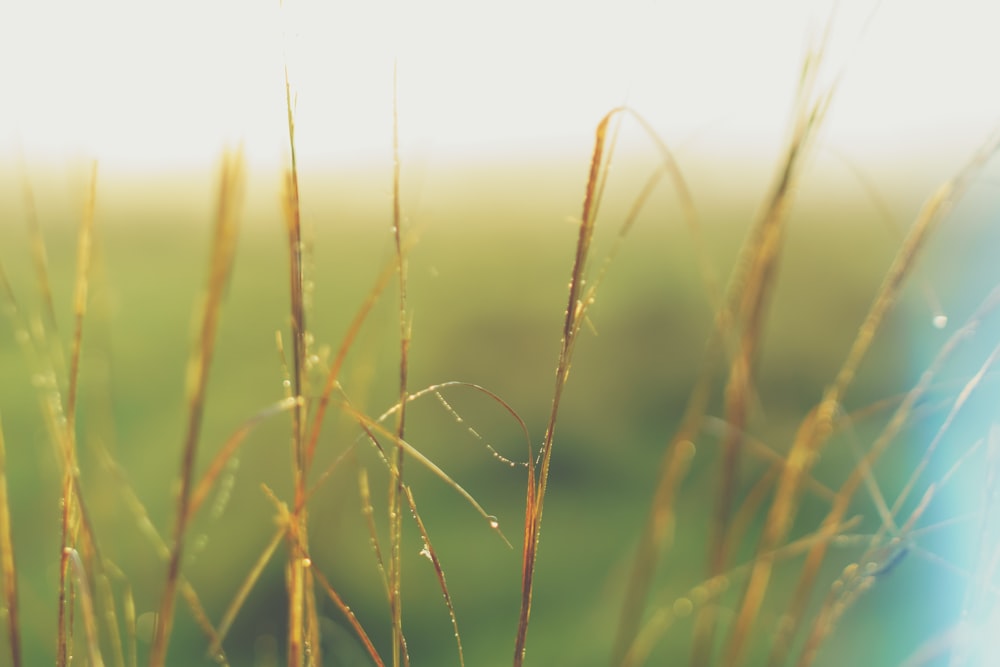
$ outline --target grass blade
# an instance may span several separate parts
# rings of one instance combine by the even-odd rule
[[[209,261],[209,275],[201,309],[198,336],[192,350],[187,372],[188,417],[183,446],[178,500],[172,547],[168,561],[166,579],[150,654],[150,667],[164,667],[173,623],[175,596],[178,585],[191,499],[194,469],[205,403],[209,372],[215,351],[215,344],[224,294],[233,263],[238,232],[240,200],[242,196],[243,178],[242,154],[238,153],[224,157],[220,178],[214,232]]]
[[[607,130],[610,120],[623,109],[611,110],[598,124],[584,199],[579,231],[569,288],[568,304],[566,308],[552,404],[540,455],[539,469],[536,482],[533,466],[529,466],[528,493],[525,514],[525,538],[522,557],[522,575],[521,604],[513,660],[514,667],[521,667],[525,656],[527,635],[534,584],[534,572],[556,424],[563,392],[568,379],[576,337],[581,325],[585,303],[582,299],[585,272],[596,221],[598,189],[603,161]]]
[[[2,574],[4,600],[7,613],[7,631],[12,664],[15,667],[21,667],[22,662],[21,651],[21,641],[17,585],[17,571],[13,545],[12,531],[7,483],[7,474],[6,451],[2,422],[0,422],[0,570]]]

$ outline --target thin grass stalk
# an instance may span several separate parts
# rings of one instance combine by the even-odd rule
[[[541,450],[538,477],[535,482],[533,471],[534,465],[529,465],[529,487],[526,502],[525,527],[525,540],[523,550],[521,604],[513,660],[514,667],[521,667],[524,660],[533,589],[533,578],[552,451],[556,423],[562,396],[569,374],[575,340],[580,327],[581,317],[585,306],[581,297],[584,284],[584,277],[595,225],[597,211],[596,204],[597,189],[604,157],[605,140],[609,121],[622,109],[615,109],[604,116],[598,125],[585,194],[578,238],[570,282],[568,302],[565,315],[552,405]]]
[[[790,138],[775,181],[762,213],[751,229],[741,250],[730,286],[729,298],[737,339],[723,396],[726,421],[733,426],[721,444],[719,482],[709,546],[709,574],[714,575],[724,570],[735,541],[729,533],[739,487],[744,445],[742,435],[746,427],[753,401],[754,376],[759,352],[763,345],[763,329],[778,271],[790,212],[797,186],[816,140],[833,91],[816,92],[823,55],[822,45],[816,54],[807,54],[796,101]],[[714,617],[703,615],[698,619],[691,664],[697,666],[710,664],[715,632]]]
[[[396,442],[390,476],[389,507],[389,527],[390,549],[388,571],[393,642],[393,665],[409,665],[409,658],[402,626],[401,573],[402,567],[402,505],[404,493],[404,478],[403,474],[404,454],[405,421],[408,392],[408,354],[410,342],[410,335],[407,311],[407,270],[402,239],[402,222],[400,192],[400,156],[399,151],[397,66],[394,62],[393,77],[393,140],[393,158],[392,209],[394,242],[398,271],[400,356],[399,371],[399,410],[396,415]]]
[[[288,534],[289,550],[286,571],[289,610],[287,658],[289,667],[300,667],[305,664],[307,651],[319,650],[319,630],[315,623],[316,615],[305,609],[312,597],[306,593],[311,586],[311,576],[304,565],[297,544],[308,547],[308,513],[301,501],[306,492],[307,466],[305,451],[305,434],[307,411],[305,397],[307,342],[304,294],[303,247],[301,223],[299,180],[296,154],[294,104],[287,64],[284,69],[285,96],[290,157],[290,168],[285,178],[284,218],[288,238],[291,327],[292,339],[292,394],[297,404],[292,413],[292,468],[295,499],[293,515]]]
[[[124,627],[126,640],[127,658],[127,663],[128,667],[138,667],[137,633],[136,622],[136,612],[134,599],[131,588],[126,581],[124,586],[123,599],[123,605]]]
[[[103,615],[105,620],[104,626],[105,634],[111,647],[113,658],[113,664],[117,667],[125,667],[125,658],[124,649],[121,639],[120,627],[110,580],[107,573],[102,573],[96,578],[97,592],[97,600],[104,611]]]
[[[132,515],[138,529],[154,549],[158,557],[166,563],[170,557],[170,549],[153,524],[145,507],[134,491],[124,472],[105,448],[98,447],[97,452],[107,470],[114,476],[117,488],[122,493],[125,507]],[[178,583],[178,591],[188,606],[193,618],[210,644],[216,642],[217,633],[206,613],[195,590],[188,580],[181,573]],[[129,649],[131,656],[135,656],[135,610],[131,592],[126,583],[126,630],[131,642]],[[222,651],[213,657],[221,666],[229,665]]]
[[[801,108],[798,115],[799,121],[772,194],[756,228],[742,251],[752,257],[745,282],[734,287],[739,293],[739,305],[736,311],[740,335],[737,355],[732,362],[725,392],[726,421],[732,426],[723,442],[723,473],[717,509],[715,546],[712,558],[715,568],[723,563],[726,555],[721,547],[726,541],[725,535],[738,484],[739,469],[749,405],[749,389],[752,385],[757,354],[763,344],[762,329],[767,309],[774,287],[794,191],[802,172],[803,162],[819,128],[817,111],[826,101],[822,99],[814,103],[803,100],[813,106]]]
[[[389,582],[381,547],[374,518],[374,508],[372,504],[370,488],[366,469],[360,468],[358,476],[359,490],[362,512],[369,534],[369,542],[375,558],[375,564],[386,595],[386,600],[390,599]]]
[[[114,664],[119,667],[134,667],[135,662],[127,651],[126,641],[131,641],[129,634],[134,617],[134,602],[129,584],[124,574],[118,566],[112,561],[106,559],[102,562],[103,570],[99,575],[98,586],[100,590],[98,597],[105,609],[106,626],[105,630],[114,655]],[[117,581],[122,585],[121,606],[121,614],[119,614],[115,599],[114,585]]]
[[[87,581],[87,574],[78,553],[75,549],[70,548],[67,553],[74,574],[79,595],[84,623],[89,660],[92,667],[103,667],[103,661],[100,650],[96,617],[93,599],[91,595]]]
[[[43,307],[43,314],[49,331],[53,334],[48,352],[54,367],[61,373],[65,372],[65,362],[63,349],[59,342],[59,331],[55,309],[45,241],[41,230],[34,193],[32,188],[23,154],[19,151],[18,159],[22,176],[22,192],[28,236],[31,247],[32,262],[34,266],[37,285]]]
[[[237,452],[249,434],[262,422],[279,413],[292,410],[296,405],[296,399],[288,398],[277,402],[254,415],[242,423],[224,443],[209,465],[191,494],[191,498],[188,508],[188,521],[192,520],[194,516],[208,497],[215,483]]]
[[[71,346],[70,363],[67,390],[66,416],[68,433],[74,432],[75,424],[79,369],[83,335],[83,323],[86,314],[90,269],[92,255],[93,235],[96,201],[97,161],[91,164],[90,185],[79,234],[77,249],[77,271],[73,302],[74,318],[74,330]]]
[[[899,220],[892,213],[888,204],[864,170],[852,160],[836,151],[830,151],[842,161],[861,186],[865,196],[869,199],[878,215],[884,222],[888,231],[896,242],[901,242],[905,236],[905,229]],[[932,324],[938,328],[945,328],[948,319],[944,312],[940,299],[932,285],[925,275],[918,271],[914,277],[918,282],[932,316]]]
[[[889,542],[889,548],[882,547],[884,532],[895,524],[893,513],[886,509],[889,517],[871,539],[871,544],[854,567],[846,570],[839,585],[833,586],[813,624],[797,663],[803,667],[811,663],[825,638],[829,635],[836,623],[850,605],[874,583],[875,579],[891,570],[909,551],[918,549],[912,543],[914,527],[937,493],[975,453],[981,444],[981,440],[966,450],[941,478],[928,486],[918,504],[896,535]],[[876,458],[871,451],[855,470],[854,475],[869,475],[870,459]],[[933,561],[954,571],[955,567],[934,556]],[[961,572],[957,572],[962,576],[968,576]]]
[[[961,623],[978,629],[985,635],[988,631],[990,617],[995,615],[998,607],[996,595],[988,592],[1000,568],[1000,489],[1000,426],[994,423],[989,426],[980,520],[978,533],[979,541],[976,551],[976,563],[973,578],[967,586],[963,603]],[[959,667],[964,664],[985,664],[987,660],[987,642],[980,641],[954,645],[949,667]]]
[[[864,479],[863,466],[870,467],[885,452],[908,421],[916,405],[930,389],[934,378],[941,372],[959,344],[974,334],[982,320],[1000,305],[1000,288],[996,288],[988,295],[965,324],[951,336],[919,379],[917,383],[905,396],[885,427],[873,443],[863,461],[852,473],[838,491],[823,525],[832,525],[842,520],[856,491]],[[929,233],[924,229],[947,214],[950,205],[947,193],[954,189],[946,183],[925,205],[886,279],[867,319],[859,332],[856,345],[863,343],[862,336],[872,335],[877,324],[873,317],[882,318],[875,309],[889,307],[882,295],[884,290],[898,290],[898,283],[908,271],[921,244],[912,237]],[[798,583],[773,644],[768,664],[774,667],[785,663],[792,639],[802,625],[812,589],[826,554],[826,545],[818,542],[807,555]],[[989,153],[979,153],[954,182],[957,194],[961,192],[971,175],[969,168],[983,163]],[[845,389],[854,372],[845,374],[843,367],[837,378]],[[860,353],[852,353],[855,365],[860,363]]]
[[[718,275],[708,253],[694,201],[676,159],[648,121],[631,109],[631,114],[644,129],[660,153],[663,172],[670,176],[681,207],[682,215],[694,242],[703,284],[715,315],[713,331],[706,345],[705,364],[688,399],[680,427],[667,444],[659,468],[657,483],[630,572],[612,651],[611,665],[620,664],[637,633],[655,571],[664,554],[672,548],[675,522],[674,504],[677,492],[687,473],[694,450],[694,441],[700,432],[711,393],[711,385],[717,358],[724,348],[736,348],[728,339],[732,327],[730,310],[723,301]]]
[[[872,537],[870,545],[858,561],[847,566],[839,579],[835,582],[815,619],[796,663],[796,667],[806,667],[812,663],[822,643],[848,608],[876,583],[877,579],[892,570],[910,550],[918,550],[911,543],[914,526],[930,504],[938,490],[947,483],[982,444],[981,439],[962,455],[937,483],[930,483],[920,501],[900,530],[901,538],[892,538],[887,546],[882,545],[881,530]],[[933,558],[940,565],[945,565],[945,560]],[[955,572],[962,576],[967,576],[961,572]],[[948,569],[955,570],[952,566],[948,565]]]
[[[346,360],[347,355],[357,338],[365,321],[392,278],[398,272],[398,262],[394,261],[385,267],[356,313],[343,339],[335,357],[328,371],[325,383],[316,406],[306,450],[306,464],[311,466],[328,406],[334,389],[338,384],[340,373]]]
[[[90,181],[78,235],[77,250],[77,266],[73,298],[74,330],[70,345],[70,361],[65,409],[62,414],[63,420],[58,417],[58,389],[49,400],[47,414],[50,427],[57,436],[63,476],[62,485],[62,504],[60,538],[61,545],[59,593],[58,598],[57,665],[66,665],[69,659],[69,647],[72,619],[67,617],[67,596],[70,554],[76,543],[75,534],[78,523],[78,503],[80,499],[74,492],[74,477],[77,468],[76,453],[75,421],[80,359],[83,335],[83,325],[86,313],[96,201],[97,161],[91,164]]]
[[[210,645],[208,651],[208,656],[213,657],[219,654],[222,648],[222,644],[236,617],[267,564],[285,536],[287,531],[286,525],[282,524],[265,547],[243,581],[223,615],[219,623],[216,636]]]
[[[619,667],[636,667],[646,663],[653,649],[676,619],[688,616],[693,612],[708,608],[708,603],[721,596],[730,589],[731,580],[746,574],[756,560],[733,567],[721,574],[705,580],[688,590],[685,595],[659,607],[645,622],[622,657]],[[840,525],[823,528],[774,550],[769,557],[777,561],[793,558],[804,552],[817,541],[829,542],[842,535],[860,523],[862,517],[856,516]]]
[[[967,184],[971,172],[966,168],[960,179],[946,183],[931,198],[914,224],[891,265],[878,291],[841,368],[820,402],[801,424],[788,456],[788,463],[778,483],[774,499],[766,519],[758,551],[765,554],[783,541],[791,527],[804,475],[808,474],[815,461],[815,456],[828,440],[841,399],[854,377],[888,311],[896,301],[904,280],[909,274],[932,231],[950,206],[960,186]],[[739,665],[754,622],[767,590],[773,564],[767,557],[756,562],[750,577],[726,649],[726,664]],[[972,164],[980,165],[985,156],[981,151]]]
[[[620,616],[611,661],[611,665],[624,665],[627,652],[636,639],[648,597],[654,573],[664,553],[673,547],[676,521],[674,503],[681,483],[687,475],[696,450],[693,440],[699,430],[709,397],[709,383],[700,379],[691,395],[681,426],[669,443],[661,460],[656,487],[633,561]]]
[[[2,424],[0,422],[0,570],[2,574],[4,600],[7,613],[7,632],[11,658],[11,664],[15,667],[22,667],[20,619],[17,588],[17,570],[13,544],[12,529],[7,482],[6,448]]]
[[[188,416],[184,439],[180,475],[180,490],[178,495],[172,547],[168,561],[166,577],[150,654],[150,667],[164,667],[172,628],[176,594],[184,550],[196,458],[206,398],[209,373],[214,355],[223,298],[234,261],[239,221],[239,205],[242,194],[243,178],[242,154],[238,152],[234,155],[226,155],[222,163],[212,244],[209,260],[209,273],[199,319],[197,338],[192,347],[187,370],[187,389]]]
[[[424,467],[459,494],[479,515],[488,522],[490,528],[510,547],[510,543],[500,529],[499,524],[495,516],[488,514],[475,498],[429,458],[408,442],[400,439],[395,435],[395,431],[391,431],[376,420],[366,415],[348,403],[344,403],[343,408],[361,427],[372,442],[376,443],[384,464],[391,465],[388,458],[377,443],[376,434],[389,439],[397,446],[402,446],[407,456]]]
[[[974,375],[960,391],[947,415],[924,452],[893,505],[891,513],[894,517],[899,512],[913,490],[917,482],[930,463],[932,457],[950,429],[958,415],[967,402],[969,398],[980,386],[984,378],[993,368],[1000,357],[1000,345],[997,345],[992,351],[986,360]]]
[[[358,637],[360,639],[369,655],[377,667],[385,667],[385,664],[375,648],[371,640],[350,608],[344,601],[321,572],[316,569],[315,577],[320,586],[345,617]]]
[[[421,554],[426,556],[431,562],[448,611],[455,638],[459,663],[460,667],[465,666],[463,649],[455,610],[451,595],[448,588],[443,568],[437,553],[433,546],[426,528],[419,514],[411,489],[406,486],[405,491],[408,504],[413,518],[417,525],[423,541],[424,547]]]

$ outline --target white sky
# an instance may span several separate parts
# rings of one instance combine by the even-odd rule
[[[0,0],[0,152],[11,154],[21,145],[32,162],[94,157],[126,169],[214,163],[223,145],[243,139],[251,161],[279,165],[286,157],[282,64],[286,54],[298,101],[299,150],[306,161],[383,160],[389,151],[393,60],[399,63],[400,121],[404,151],[437,156],[558,149],[572,142],[588,150],[594,126],[607,109],[626,101],[650,119],[669,141],[714,151],[754,153],[779,141],[808,36],[821,32],[831,3],[799,0],[625,0],[387,1],[289,0],[282,10],[277,0]],[[1000,90],[995,76],[1000,59],[1000,4],[991,0],[884,0],[865,32],[861,27],[876,5],[872,0],[841,1],[830,64],[846,71],[827,131],[826,141],[851,154],[882,156],[933,146],[967,154],[1000,120]]]

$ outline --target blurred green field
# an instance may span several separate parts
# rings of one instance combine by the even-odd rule
[[[610,269],[578,348],[558,428],[528,644],[528,664],[572,667],[607,664],[628,567],[646,515],[663,448],[676,428],[699,369],[713,317],[691,238],[678,221],[671,193],[663,192],[650,203]],[[165,568],[127,510],[122,481],[100,464],[95,444],[110,450],[162,535],[170,534],[185,417],[184,372],[207,258],[212,201],[210,181],[188,196],[138,193],[99,182],[95,265],[85,326],[78,428],[83,489],[103,554],[122,570],[141,614],[157,608]],[[525,420],[537,449],[547,419],[574,246],[583,175],[578,165],[547,167],[552,186],[540,185],[536,173],[473,171],[449,189],[450,174],[429,180],[419,199],[404,200],[416,242],[409,256],[409,294],[413,325],[410,390],[455,379],[484,386],[505,399]],[[407,438],[477,498],[516,546],[509,550],[457,494],[415,463],[406,469],[454,599],[467,665],[509,664],[520,601],[520,555],[526,471],[497,460],[484,443],[516,462],[528,456],[516,422],[479,393],[455,387],[442,394],[464,420],[462,425],[432,396],[412,403]],[[784,453],[799,422],[835,375],[899,243],[861,194],[810,187],[796,206],[765,337],[752,434]],[[282,398],[283,373],[274,334],[288,335],[287,257],[275,186],[253,185],[209,384],[199,470],[243,421]],[[994,234],[985,213],[989,191],[979,191],[942,229],[876,342],[844,404],[848,412],[907,391],[940,346],[995,283]],[[54,651],[60,470],[38,409],[36,372],[5,321],[0,332],[0,407],[6,439],[27,664],[50,662]],[[304,220],[309,233],[310,331],[318,358],[327,361],[380,272],[391,263],[390,202],[333,175],[315,176],[303,188]],[[387,473],[348,416],[328,421],[315,468],[321,470],[357,442],[310,502],[311,543],[314,565],[326,574],[381,648],[390,644],[389,614],[359,505],[358,469],[369,470],[376,516],[384,528]],[[286,501],[292,495],[288,415],[281,414],[254,430],[241,449],[227,504],[218,516],[199,516],[183,569],[216,621],[275,529],[273,507],[259,487],[264,482]],[[968,582],[939,564],[910,556],[846,614],[816,665],[895,665],[954,617]],[[704,435],[680,495],[677,540],[658,576],[653,599],[670,603],[706,577],[706,544],[717,481],[716,433]],[[457,664],[449,617],[414,525],[405,523],[404,626],[414,666]],[[375,416],[393,404],[398,390],[398,310],[391,286],[369,319],[342,378],[353,403]],[[281,549],[242,610],[224,646],[233,665],[279,665],[285,616]],[[77,210],[70,195],[45,194],[38,199],[63,347],[69,340]],[[711,259],[724,279],[758,203],[758,196],[721,190],[698,192]],[[0,229],[0,256],[23,312],[38,320],[41,309],[20,207],[6,204]],[[625,169],[602,211],[592,273],[610,246],[635,188]],[[328,664],[368,664],[337,611],[322,601]],[[188,610],[180,603],[170,665],[212,664]],[[922,450],[895,447],[873,473],[890,499],[904,482]],[[834,489],[858,460],[847,436],[830,445],[814,474]],[[653,665],[687,661],[693,619],[679,619],[654,654]],[[799,568],[782,562],[757,628],[768,633]],[[920,543],[967,568],[958,547],[968,530],[962,526]],[[795,535],[811,533],[827,511],[821,500],[806,498],[798,514]],[[849,513],[864,515],[858,531],[872,534],[880,524],[870,496],[860,491]],[[826,586],[864,547],[858,544],[833,550],[824,571]],[[851,437],[866,445],[890,414],[886,410],[856,424]],[[933,289],[951,320],[948,329],[937,331],[922,281]],[[904,438],[924,442],[944,413],[939,409],[907,430]],[[891,201],[908,226],[920,201],[908,193]],[[968,379],[982,360],[971,354],[950,369],[953,378]],[[927,516],[947,519],[965,499],[948,497]],[[769,641],[764,635],[754,640],[749,664],[761,664]],[[747,456],[744,492],[765,465]],[[721,609],[734,607],[742,583],[735,579]],[[739,554],[751,558],[754,542],[749,538]],[[710,413],[722,415],[718,397]]]

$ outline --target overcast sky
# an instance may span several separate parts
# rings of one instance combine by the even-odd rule
[[[596,121],[610,108],[626,101],[648,117],[670,141],[713,151],[752,154],[779,141],[805,48],[823,31],[831,3],[796,0],[653,1],[433,0],[416,2],[289,0],[283,9],[276,0],[34,0],[0,7],[0,150],[10,154],[20,146],[36,162],[83,156],[127,167],[199,165],[215,159],[224,143],[243,140],[251,161],[278,165],[287,158],[282,63],[287,62],[298,101],[299,146],[305,159],[339,162],[385,159],[390,143],[393,63],[398,62],[402,148],[436,156],[482,156],[522,150],[555,150],[579,142],[587,149]],[[944,148],[967,154],[1000,120],[1000,87],[995,84],[1000,58],[1000,11],[991,0],[854,0],[841,1],[832,33],[830,74],[844,73],[825,142],[861,158]]]

